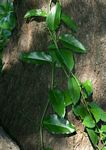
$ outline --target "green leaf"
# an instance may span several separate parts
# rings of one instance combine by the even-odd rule
[[[54,56],[54,60],[59,64],[59,66],[65,65],[69,71],[73,71],[72,70],[74,67],[74,62],[73,53],[70,51],[62,49],[59,49],[58,52],[54,44],[53,44],[49,46],[49,51],[53,51],[51,52],[56,54],[52,55]]]
[[[68,105],[72,104],[72,100],[70,95],[69,90],[66,90],[62,93],[64,93],[64,96],[65,106],[70,106]]]
[[[61,65],[58,59],[55,51],[53,50],[49,50],[49,54],[52,58],[52,62],[56,64],[56,67],[60,68],[61,66]]]
[[[106,111],[105,113],[102,109],[101,116],[101,120],[105,122],[106,122]]]
[[[90,110],[94,117],[96,122],[100,121],[101,117],[101,115],[102,109],[94,102],[92,102],[88,105],[90,106]]]
[[[90,108],[92,113],[93,114],[95,119],[97,122],[101,119],[102,121],[106,122],[106,112],[98,105],[94,102],[90,102],[92,103],[89,103]]]
[[[44,52],[31,52],[27,53],[23,53],[20,55],[20,59],[25,62],[36,64],[36,63],[40,64],[45,63],[51,63],[52,61],[52,59],[50,55]]]
[[[99,137],[98,136],[95,132],[94,130],[86,128],[88,134],[91,141],[94,146],[96,146],[97,145],[99,141]]]
[[[56,47],[54,43],[50,43],[52,44],[49,44],[48,49],[49,50],[56,50]]]
[[[75,128],[73,124],[72,124],[67,120],[66,120],[63,118],[61,118],[54,114],[54,115],[48,117],[44,119],[43,123],[43,127],[47,129],[48,129],[48,131],[54,134],[69,134],[75,132]]]
[[[15,15],[13,11],[13,4],[11,3],[7,3],[5,4],[0,6],[0,28],[2,29],[6,29],[11,30],[15,27],[16,23],[16,20]]]
[[[78,28],[76,24],[72,18],[68,16],[63,13],[62,12],[61,18],[64,23],[70,28],[74,31],[77,31],[77,27]]]
[[[67,68],[69,71],[73,71],[72,70],[74,66],[74,64],[73,53],[70,51],[61,49],[60,51],[59,49],[59,54],[61,58],[60,61],[60,63],[63,63],[64,63],[64,64]],[[59,57],[58,56],[58,58],[59,58]],[[61,61],[62,59],[62,62]]]
[[[54,89],[52,90],[50,90],[49,94],[49,98],[54,110],[60,117],[64,117],[65,115],[65,107],[64,96],[63,92],[59,91],[61,90]]]
[[[74,107],[73,106],[73,111],[75,115],[79,117],[83,120],[85,117],[86,116],[88,115],[88,112],[86,107],[82,104],[79,105]]]
[[[90,128],[94,128],[95,126],[95,122],[91,116],[85,116],[84,120],[83,121],[84,126]]]
[[[51,31],[55,31],[58,27],[60,23],[61,9],[61,7],[59,3],[57,2],[55,6],[53,7],[52,8],[50,12],[47,17],[46,22],[48,27]]]
[[[25,18],[37,17],[37,16],[40,17],[46,17],[47,15],[46,11],[45,11],[41,9],[33,9],[29,11],[25,14],[24,18],[27,19]]]
[[[101,131],[105,133],[106,133],[106,125],[102,125],[101,127]]]
[[[82,84],[83,89],[84,88],[86,93],[87,93],[88,96],[90,96],[93,92],[92,82],[89,80],[88,80],[83,83]]]
[[[79,81],[73,77],[71,77],[70,79],[69,77],[68,83],[68,87],[72,100],[72,101],[75,106],[78,102],[80,98],[80,88]]]
[[[86,52],[86,50],[84,46],[73,36],[70,34],[62,34],[59,38],[63,45],[65,47],[72,50],[73,52],[84,53]]]

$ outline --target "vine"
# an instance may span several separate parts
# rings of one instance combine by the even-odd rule
[[[106,112],[103,111],[97,103],[92,100],[92,96],[93,92],[92,84],[90,80],[88,80],[83,83],[73,74],[74,64],[75,66],[74,55],[76,53],[86,53],[86,50],[82,43],[73,36],[72,33],[77,31],[77,26],[76,24],[71,17],[67,16],[62,10],[62,5],[58,2],[56,2],[53,7],[51,7],[51,3],[49,4],[50,8],[49,12],[47,12],[41,9],[35,9],[28,11],[25,15],[25,19],[28,19],[34,17],[44,17],[45,19],[47,29],[51,39],[51,42],[48,47],[46,52],[42,51],[39,51],[24,53],[21,54],[20,59],[25,62],[33,63],[38,64],[49,63],[51,66],[52,70],[51,81],[51,85],[49,91],[49,95],[47,103],[45,107],[45,109],[41,119],[40,131],[41,143],[41,149],[44,150],[51,150],[51,148],[45,148],[43,141],[43,128],[47,129],[50,133],[55,134],[71,134],[76,132],[76,127],[69,121],[65,118],[67,105],[68,106],[70,106],[74,115],[79,119],[81,120],[84,127],[94,148],[95,149],[102,150],[106,150]],[[57,88],[54,82],[55,68],[61,68],[65,74],[67,79],[67,89],[65,90],[61,90]],[[71,29],[71,32],[67,33],[60,33],[59,35],[59,28],[61,27],[61,23],[62,24]],[[50,102],[54,111],[54,114],[47,116],[46,115],[47,110],[49,106]]]

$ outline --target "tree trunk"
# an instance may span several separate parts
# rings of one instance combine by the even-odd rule
[[[46,65],[40,66],[30,64],[26,64],[19,61],[19,56],[22,51],[26,52],[32,50],[46,50],[47,45],[49,41],[45,27],[44,22],[38,22],[34,20],[28,23],[23,19],[23,17],[27,10],[34,8],[39,8],[43,7],[48,9],[48,0],[39,0],[41,1],[33,0],[28,0],[22,1],[18,0],[14,2],[17,19],[17,28],[14,32],[12,37],[7,47],[4,52],[3,59],[4,66],[3,67],[3,72],[0,78],[0,117],[1,123],[7,130],[11,135],[21,145],[21,149],[28,150],[40,150],[40,144],[39,131],[40,121],[42,114],[42,110],[44,110],[45,104],[47,100],[48,94],[48,87],[51,79],[50,78],[51,71],[49,66]],[[106,22],[105,18],[106,14],[106,0],[61,0],[64,11],[75,19],[79,27],[79,32],[75,35],[84,43],[88,50],[87,54],[81,55],[77,55],[76,64],[75,70],[77,75],[82,81],[87,79],[91,79],[93,83],[94,91],[93,99],[100,103],[105,110],[106,101],[105,103],[106,91],[106,52]],[[89,141],[87,136],[84,131],[83,127],[80,122],[75,119],[69,111],[68,115],[69,119],[77,126],[78,130],[77,134],[73,136],[65,137],[54,136],[49,134],[45,131],[44,134],[44,139],[45,145],[49,146],[53,148],[53,150],[91,150],[93,149]],[[62,73],[57,73],[57,81],[59,78],[60,85],[65,86],[64,79]]]

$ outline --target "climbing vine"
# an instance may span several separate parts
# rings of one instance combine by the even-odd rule
[[[74,58],[76,53],[82,53],[80,54],[86,53],[86,49],[81,42],[74,37],[72,33],[77,31],[77,26],[73,19],[67,15],[63,12],[61,4],[57,1],[52,8],[50,2],[50,8],[49,13],[42,9],[35,9],[28,11],[25,15],[25,19],[29,19],[33,17],[42,17],[45,19],[46,27],[48,31],[47,32],[50,36],[50,43],[48,46],[47,51],[39,51],[24,53],[21,54],[20,59],[25,62],[36,64],[43,64],[45,63],[50,64],[52,70],[51,77],[51,84],[48,95],[48,100],[43,114],[41,120],[40,128],[41,146],[41,150],[53,150],[50,148],[45,148],[43,141],[43,128],[47,129],[50,133],[55,134],[69,134],[76,133],[76,129],[75,125],[66,119],[66,109],[68,105],[77,119],[80,119],[85,129],[94,148],[100,150],[106,150],[106,114],[103,110],[96,102],[92,100],[93,90],[91,80],[86,80],[83,84],[76,75],[74,75],[73,71],[75,64]],[[54,77],[55,77],[55,72],[56,68],[61,68],[63,71],[67,79],[67,88],[62,90],[57,88]],[[62,33],[58,32],[61,26],[63,25],[71,29],[69,33]],[[47,110],[49,106],[49,103],[51,103],[54,113],[54,114],[47,116],[46,115]]]

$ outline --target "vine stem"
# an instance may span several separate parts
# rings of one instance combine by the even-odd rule
[[[57,44],[57,40],[55,32],[52,33],[49,29],[50,28],[48,28],[50,35],[51,36],[54,43],[56,47],[58,53],[60,54],[59,48]],[[69,77],[69,76],[62,63],[61,65],[64,72],[67,77],[68,79]]]
[[[45,116],[48,109],[49,103],[50,102],[48,98],[44,111],[43,114],[41,118],[40,129],[40,136],[41,148],[44,148],[44,143],[43,140],[44,142],[43,137],[43,121]],[[51,80],[51,84],[50,89],[53,89],[54,85],[54,80],[55,66],[55,62],[52,66]]]
[[[40,129],[40,136],[41,148],[44,148],[43,135],[43,121],[48,108],[49,104],[49,100],[48,100],[45,107],[43,114],[41,118]]]

